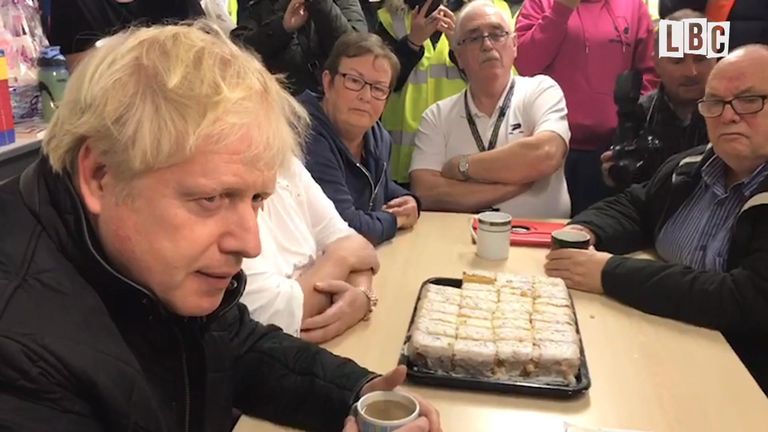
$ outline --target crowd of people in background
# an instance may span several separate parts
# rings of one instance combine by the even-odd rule
[[[199,19],[206,13],[198,0],[79,0],[50,3],[48,37],[66,55],[75,77],[63,106],[72,111],[55,119],[44,146],[46,155],[21,182],[5,184],[8,205],[28,208],[31,193],[44,197],[39,226],[25,225],[28,235],[49,235],[36,252],[62,269],[80,297],[109,304],[97,317],[117,325],[145,371],[167,360],[153,351],[174,328],[203,378],[213,364],[240,378],[215,388],[225,403],[207,407],[210,420],[225,424],[231,406],[278,422],[324,430],[340,430],[348,402],[366,391],[402,382],[401,370],[381,377],[312,345],[332,339],[373,314],[378,300],[372,278],[379,268],[375,248],[417,224],[422,210],[473,212],[496,208],[518,218],[573,218],[568,227],[590,234],[592,249],[550,252],[545,270],[574,289],[603,293],[644,311],[722,331],[764,391],[768,392],[768,350],[761,341],[768,335],[768,223],[768,47],[768,2],[741,0],[727,2],[659,0],[656,12],[644,0],[385,0],[379,8],[363,0],[239,0],[231,33],[191,22],[108,36],[127,27]],[[730,55],[721,61],[687,53],[681,58],[660,58],[654,11],[663,19],[731,20]],[[198,340],[195,321],[167,328],[152,321],[157,314],[217,318],[219,332]],[[298,405],[293,419],[275,406],[297,406],[291,395],[313,388],[310,398],[328,398],[329,413]],[[67,392],[66,407],[79,415],[76,430],[92,430],[87,401]],[[58,414],[23,397],[12,403],[48,421]],[[146,406],[144,422],[178,424],[180,414],[172,409],[159,415]],[[118,411],[127,394],[107,395],[97,379],[91,391]],[[654,246],[662,261],[635,260],[617,255]],[[617,82],[628,83],[629,110],[618,112]],[[164,247],[153,251],[138,246],[141,236],[155,236]],[[226,357],[208,364],[207,348],[227,345]],[[254,321],[276,325],[305,342],[282,336]],[[151,136],[161,131],[170,137],[163,147],[153,148]],[[113,104],[116,84],[130,105],[122,109]],[[123,287],[112,293],[89,289],[106,282]],[[122,302],[142,318],[141,325],[115,305]],[[426,401],[425,415],[436,431],[437,414]],[[231,162],[233,151],[251,155],[247,164]],[[200,241],[186,246],[183,228],[193,231]],[[115,362],[106,368],[115,378],[127,373]],[[148,188],[165,197],[162,205],[152,205]],[[179,389],[169,384],[152,390],[168,396]],[[57,394],[39,381],[32,386],[46,395]],[[195,204],[175,202],[177,188]],[[269,391],[278,382],[295,384],[284,391]],[[185,205],[194,205],[193,217],[181,219]],[[140,336],[146,329],[160,335],[148,342]],[[199,407],[201,380],[191,385]],[[48,281],[33,280],[30,285],[45,291]],[[277,352],[277,363],[264,360],[268,350]],[[211,251],[227,247],[224,259]],[[203,230],[205,216],[217,221]],[[127,193],[123,182],[139,183]],[[234,306],[241,295],[247,309]],[[65,331],[64,326],[34,331]],[[200,139],[222,142],[211,147]],[[224,288],[208,292],[205,284]]]

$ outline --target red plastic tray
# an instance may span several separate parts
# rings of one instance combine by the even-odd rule
[[[551,222],[546,222],[534,220],[518,219],[512,219],[512,229],[510,233],[510,245],[550,247],[551,242],[551,233],[564,227],[565,223]],[[473,241],[476,241],[476,232],[478,228],[478,221],[476,216],[472,218],[471,232]]]

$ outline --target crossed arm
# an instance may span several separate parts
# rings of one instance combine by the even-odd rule
[[[375,250],[371,244],[363,237],[355,233],[336,240],[329,244],[315,262],[304,270],[296,279],[301,286],[304,294],[304,303],[303,320],[318,315],[330,307],[332,303],[332,296],[326,293],[317,291],[315,287],[320,282],[335,280],[347,281],[351,285],[370,289],[374,272],[378,270],[379,264]]]
[[[421,198],[424,209],[460,212],[474,212],[507,200],[525,192],[537,180],[553,174],[562,165],[567,149],[565,141],[559,134],[549,131],[543,131],[532,136],[518,140],[507,145],[490,151],[469,155],[470,168],[469,172],[470,180],[463,181],[458,169],[459,156],[453,157],[446,162],[440,171],[425,169],[418,169],[411,172],[411,181],[414,192]]]

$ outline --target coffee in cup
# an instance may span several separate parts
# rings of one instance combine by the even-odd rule
[[[588,249],[590,245],[590,236],[585,232],[566,228],[552,232],[551,239],[551,249],[571,248],[576,249]]]
[[[419,403],[410,395],[394,391],[376,391],[363,396],[356,405],[358,426],[361,432],[391,432],[418,419],[420,411]]]

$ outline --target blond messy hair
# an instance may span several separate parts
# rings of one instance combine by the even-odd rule
[[[79,150],[87,142],[121,181],[127,181],[145,172],[179,163],[189,157],[203,145],[225,146],[246,140],[248,144],[245,157],[267,170],[279,169],[292,156],[300,156],[300,144],[309,122],[306,112],[265,68],[255,56],[232,43],[225,34],[208,22],[200,21],[181,25],[129,29],[105,40],[84,59],[70,79],[64,96],[44,140],[43,150],[55,172],[75,173]]]

